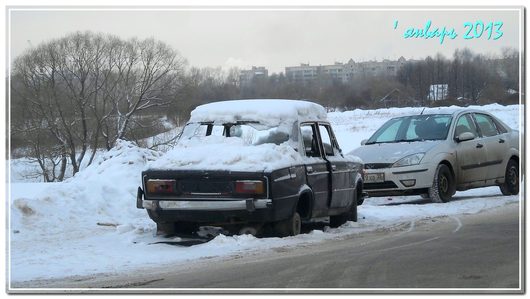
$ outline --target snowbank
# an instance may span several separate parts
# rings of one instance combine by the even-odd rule
[[[11,195],[10,226],[12,234],[13,246],[20,241],[45,240],[56,241],[57,239],[68,240],[85,237],[99,225],[110,225],[115,226],[126,223],[132,223],[136,228],[141,229],[152,226],[149,220],[145,218],[145,212],[135,208],[136,191],[141,181],[139,175],[147,162],[158,158],[158,153],[140,148],[127,141],[118,141],[115,147],[103,155],[93,164],[66,181],[61,183],[43,184],[18,184],[12,185]]]

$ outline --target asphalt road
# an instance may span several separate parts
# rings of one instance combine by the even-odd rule
[[[30,282],[26,287],[61,288],[102,288],[106,290],[118,288],[140,291],[153,288],[163,291],[179,292],[178,288],[199,288],[188,292],[209,291],[204,288],[224,289],[229,288],[251,288],[253,292],[268,291],[315,292],[319,289],[334,289],[321,291],[334,291],[359,292],[373,290],[381,292],[418,291],[451,291],[455,292],[478,291],[522,292],[522,271],[524,267],[520,259],[520,238],[519,205],[513,204],[501,208],[472,215],[462,215],[429,219],[407,223],[392,228],[350,236],[344,239],[293,247],[278,248],[264,253],[256,253],[202,261],[185,265],[168,265],[164,268],[116,276],[103,277],[99,276],[51,281]],[[223,290],[213,290],[217,293]],[[230,292],[238,290],[224,290]]]

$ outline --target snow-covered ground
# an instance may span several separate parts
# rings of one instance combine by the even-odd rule
[[[154,236],[155,225],[147,216],[145,210],[136,209],[136,190],[140,183],[140,173],[147,164],[159,157],[160,153],[138,147],[126,141],[120,141],[114,149],[98,156],[97,161],[65,182],[59,183],[12,182],[10,186],[9,233],[9,276],[11,281],[22,281],[80,275],[133,271],[141,267],[151,266],[155,267],[168,263],[267,250],[272,248],[321,242],[325,240],[415,221],[424,218],[472,213],[519,202],[520,196],[502,196],[498,188],[494,187],[458,192],[453,201],[445,204],[428,203],[418,197],[369,198],[359,209],[359,219],[357,223],[349,222],[337,229],[326,228],[295,237],[281,238],[256,238],[248,235],[231,237],[220,235],[207,243],[188,247],[154,243],[167,240]],[[375,110],[358,110],[343,112],[333,112],[328,114],[342,149],[346,153],[357,147],[362,139],[366,139],[384,122],[392,117],[415,112],[422,108],[394,108]],[[496,115],[513,128],[520,128],[519,120],[520,106],[489,105],[481,108]],[[20,178],[17,174],[25,171],[28,163],[11,163],[12,178]]]

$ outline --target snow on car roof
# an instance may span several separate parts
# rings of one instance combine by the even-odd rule
[[[288,121],[292,122],[296,120],[300,122],[306,121],[327,120],[327,112],[323,106],[307,101],[297,100],[271,99],[254,99],[252,100],[233,100],[223,101],[200,105],[191,112],[190,122],[202,122],[233,123],[239,121],[255,121],[269,125],[276,125],[283,122]]]

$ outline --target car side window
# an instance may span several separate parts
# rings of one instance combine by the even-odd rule
[[[475,113],[475,118],[476,122],[481,134],[483,137],[487,137],[494,136],[499,134],[499,132],[496,127],[494,121],[492,120],[490,116],[483,114]]]
[[[474,134],[476,136],[478,136],[476,128],[470,116],[470,114],[466,114],[461,116],[460,116],[457,121],[455,129],[454,138],[458,137],[461,134],[465,132],[470,132]]]
[[[316,132],[316,126],[315,124],[311,124],[307,123],[309,124],[303,124],[300,126],[301,134],[302,135],[305,152],[307,157],[321,157],[320,150],[319,150]]]
[[[333,144],[332,139],[330,135],[328,127],[324,125],[320,124],[319,125],[319,129],[322,143],[326,156],[334,156]]]
[[[493,120],[497,129],[501,134],[506,133],[509,131],[496,119],[494,117]]]

